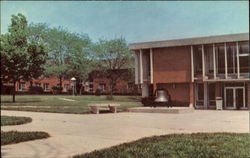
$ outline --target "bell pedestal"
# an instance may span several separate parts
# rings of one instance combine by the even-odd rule
[[[142,87],[142,98],[148,97],[149,95],[149,85],[147,84],[143,84],[141,85]]]

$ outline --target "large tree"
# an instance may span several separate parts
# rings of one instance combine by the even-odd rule
[[[20,13],[16,15],[12,15],[11,24],[8,29],[8,33],[1,35],[1,50],[0,48],[1,56],[1,79],[9,81],[13,83],[13,102],[15,102],[15,93],[16,83],[22,80],[27,81],[38,77],[42,74],[44,69],[43,65],[45,64],[47,56],[46,50],[42,42],[32,40],[28,40],[28,33],[27,28],[28,24],[25,16]]]
[[[48,54],[49,58],[47,61],[46,66],[45,76],[49,77],[54,76],[58,78],[59,80],[60,89],[62,89],[62,81],[65,79],[69,79],[74,76],[77,80],[78,89],[81,89],[82,85],[80,84],[83,80],[87,78],[87,75],[90,71],[92,67],[90,66],[91,60],[89,54],[89,46],[91,45],[91,41],[87,35],[78,34],[70,32],[62,27],[56,28],[50,28],[45,24],[33,24],[29,26],[29,35],[30,39],[38,40],[44,41],[49,50]]]
[[[109,86],[109,88],[111,97],[112,99],[113,92],[115,88],[115,85],[116,81],[125,77],[128,75],[127,71],[122,71],[122,69],[127,69],[131,66],[129,66],[132,57],[132,53],[129,49],[125,39],[123,38],[116,38],[118,39],[106,40],[99,40],[95,45],[93,49],[96,54],[96,69],[101,71],[104,75],[109,81],[110,88]]]

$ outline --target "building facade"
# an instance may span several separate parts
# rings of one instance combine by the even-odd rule
[[[49,77],[51,78],[47,78],[35,79],[31,81],[23,81],[17,82],[15,89],[16,89],[16,92],[24,92],[24,93],[29,91],[29,87],[33,86],[34,87],[41,87],[45,93],[55,93],[52,87],[57,86],[59,86],[59,82],[58,78],[54,77]],[[71,86],[71,84],[69,80],[63,80],[62,83],[62,92],[67,93],[69,89]],[[9,82],[5,82],[4,85],[7,86],[13,86],[13,83]],[[9,92],[4,92],[7,93],[11,93]]]
[[[172,100],[182,102],[196,108],[209,109],[214,109],[216,106],[216,99],[222,99],[223,105],[223,109],[247,109],[250,105],[250,101],[249,58],[249,33],[242,33],[240,34],[235,34],[215,36],[162,41],[147,42],[130,44],[130,49],[134,51],[135,63],[135,80],[136,84],[140,84],[142,88],[142,97],[146,97],[152,95],[155,90],[159,88],[164,88],[170,93]]]

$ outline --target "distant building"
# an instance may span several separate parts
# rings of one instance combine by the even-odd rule
[[[142,97],[146,97],[153,94],[154,91],[159,88],[164,88],[168,90],[171,96],[172,100],[182,102],[196,107],[194,108],[213,109],[216,105],[216,98],[221,97],[222,99],[224,109],[247,109],[250,105],[250,85],[249,74],[250,68],[249,61],[249,33],[243,33],[241,34],[235,34],[215,36],[193,38],[174,40],[147,42],[130,44],[130,49],[134,51],[135,61],[135,83],[142,86]]]
[[[89,75],[89,76],[88,80],[84,83],[84,90],[85,92],[94,93],[99,89],[102,94],[106,94],[110,93],[110,85],[109,81],[105,75],[104,72],[98,71],[92,71]],[[121,71],[124,73],[128,74],[126,79],[122,78],[118,79],[114,86],[114,94],[131,94],[135,93],[136,94],[140,93],[140,91],[133,81],[132,76],[128,76],[129,74],[129,69],[120,69],[122,70],[117,70],[113,72],[116,73],[120,73]],[[118,71],[120,72],[117,72]]]

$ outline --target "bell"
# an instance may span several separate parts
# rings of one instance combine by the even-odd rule
[[[168,102],[168,98],[167,94],[165,90],[157,90],[156,93],[156,99],[153,101],[158,102]]]

